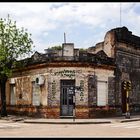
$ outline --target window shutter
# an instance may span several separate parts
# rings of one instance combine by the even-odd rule
[[[107,99],[108,101],[108,96],[107,98],[108,94],[107,95],[108,91],[107,81],[98,81],[97,84],[97,105],[100,106],[106,106],[108,102]]]

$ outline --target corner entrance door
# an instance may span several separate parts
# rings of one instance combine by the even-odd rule
[[[73,116],[73,111],[74,105],[73,100],[73,96],[75,96],[74,88],[75,84],[75,80],[61,80],[61,93],[60,97],[61,111],[61,116]]]

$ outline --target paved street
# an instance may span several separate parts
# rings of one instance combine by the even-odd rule
[[[20,128],[26,126],[27,126],[27,124],[21,123],[0,123],[0,129],[15,129]]]
[[[127,123],[119,123],[115,124],[117,123],[113,124],[102,124],[101,126],[105,127],[118,128],[123,128],[136,129],[134,130],[139,129],[140,129],[140,123],[136,122],[131,122]]]
[[[130,122],[121,123],[119,122],[104,124],[51,124],[25,123],[21,121],[20,122],[16,122],[4,121],[5,122],[0,121],[0,137],[140,137],[140,121]]]

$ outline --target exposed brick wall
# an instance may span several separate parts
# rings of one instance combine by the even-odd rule
[[[60,118],[60,108],[58,107],[49,107],[51,108],[47,108],[46,113],[46,117],[49,118]]]
[[[44,107],[27,106],[7,106],[7,110],[9,114],[25,115],[35,117],[40,117],[52,119],[54,118],[56,119],[60,118],[60,108],[56,107],[48,107],[42,106]],[[84,118],[82,119],[86,118],[89,118],[89,111],[87,107],[80,106],[76,108],[76,118],[82,118],[80,119]]]
[[[78,106],[78,108],[77,106],[75,110],[76,112],[76,118],[79,119],[85,119],[89,118],[89,110],[87,106]]]
[[[89,118],[98,118],[113,117],[117,115],[117,113],[116,108],[111,108],[113,107],[104,106],[106,107],[100,107],[102,108],[97,107],[89,108]]]

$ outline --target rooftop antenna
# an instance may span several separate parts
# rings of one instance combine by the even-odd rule
[[[121,22],[122,18],[121,20],[122,12],[122,6],[120,2],[120,26],[121,28],[121,23],[122,21]]]
[[[64,43],[66,43],[66,33],[64,31]]]

